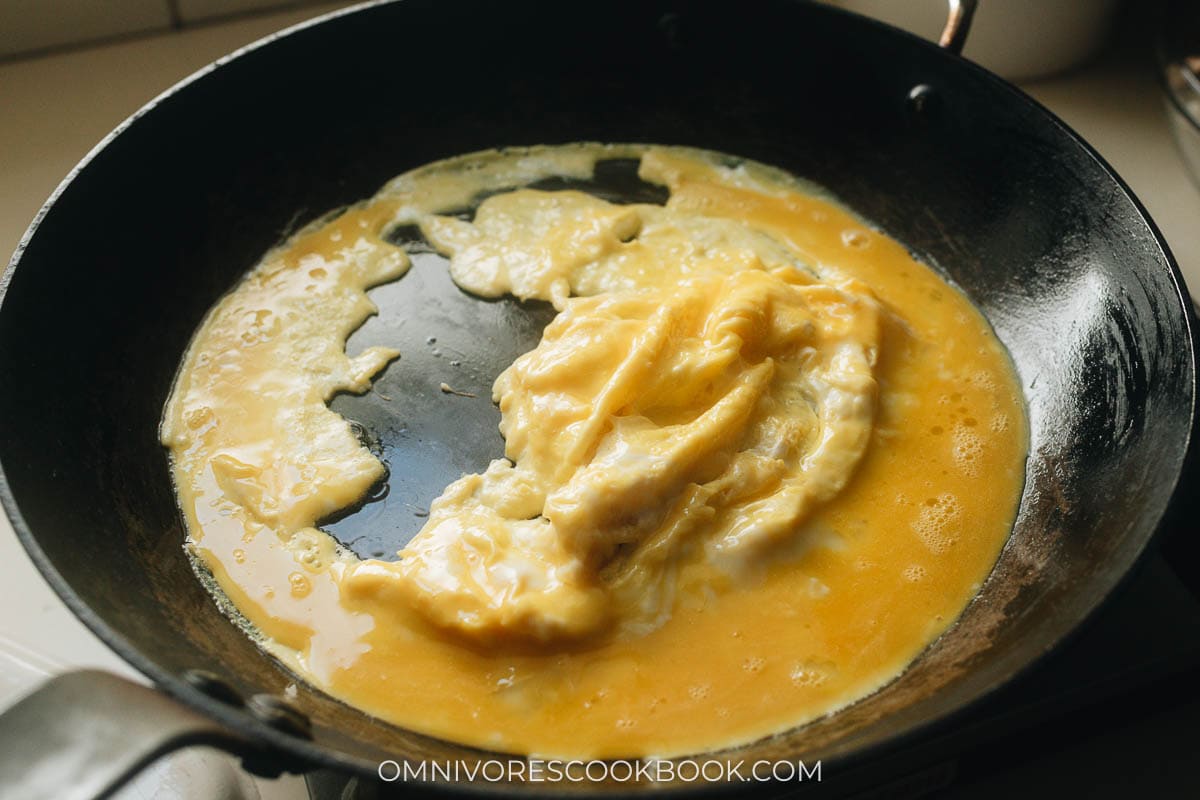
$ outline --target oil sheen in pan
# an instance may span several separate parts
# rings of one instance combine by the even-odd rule
[[[424,524],[430,501],[462,473],[481,472],[505,447],[499,431],[500,411],[491,400],[492,385],[497,375],[522,354],[534,348],[556,313],[548,302],[504,297],[492,299],[469,295],[453,283],[448,272],[449,259],[430,246],[415,225],[397,225],[386,237],[406,250],[413,264],[403,279],[372,289],[369,295],[381,309],[350,337],[346,350],[356,353],[369,346],[397,347],[404,354],[375,380],[374,391],[361,395],[339,394],[330,408],[362,426],[364,443],[389,466],[389,474],[364,502],[322,522],[320,526],[361,557],[392,560]],[[566,189],[582,190],[611,202],[665,204],[668,194],[666,188],[640,180],[636,158],[599,161],[593,179],[549,178],[531,183],[528,188],[556,191]],[[475,395],[470,402],[456,403],[450,416],[439,386],[444,380],[456,390]],[[452,214],[470,220],[479,204],[495,191],[476,196],[470,206]],[[403,397],[407,410],[401,419],[396,412],[395,400]]]

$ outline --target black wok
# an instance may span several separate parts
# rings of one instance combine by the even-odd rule
[[[1143,208],[1101,159],[1060,122],[1011,86],[944,50],[870,21],[808,3],[749,0],[721,5],[660,0],[614,0],[601,4],[408,0],[331,16],[240,52],[166,94],[126,123],[79,167],[40,214],[6,272],[0,319],[0,496],[18,534],[51,585],[95,632],[157,685],[159,694],[81,674],[51,685],[3,719],[5,782],[37,751],[96,787],[160,750],[188,741],[216,741],[241,753],[259,770],[321,765],[373,776],[381,759],[485,759],[488,755],[382,724],[302,684],[290,707],[276,698],[295,679],[224,618],[190,570],[157,423],[180,356],[206,310],[280,237],[324,212],[368,196],[393,175],[432,160],[489,147],[588,140],[692,145],[750,157],[822,183],[958,284],[982,310],[1012,354],[1026,394],[1032,437],[1026,484],[1015,529],[985,587],[960,620],[893,684],[839,714],[723,755],[736,759],[822,759],[828,776],[870,762],[919,732],[952,725],[956,715],[1055,647],[1109,595],[1143,552],[1167,509],[1193,445],[1197,393],[1195,324],[1179,272]],[[334,407],[361,423],[390,461],[391,495],[330,528],[362,553],[394,551],[415,528],[407,502],[423,506],[445,483],[500,453],[496,410],[482,400],[447,419],[444,404],[421,404],[420,382],[445,380],[425,337],[433,333],[468,366],[455,385],[481,394],[511,357],[535,343],[546,313],[535,306],[467,299],[434,267],[421,265],[392,290],[375,292],[384,312],[355,335],[351,349],[382,341],[406,351],[378,385],[402,402],[340,397]],[[526,784],[508,790],[555,791],[555,785]]]

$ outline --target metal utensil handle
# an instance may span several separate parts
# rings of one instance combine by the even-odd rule
[[[89,800],[106,795],[156,758],[181,747],[202,744],[240,752],[248,750],[248,743],[212,720],[154,689],[102,671],[84,670],[54,677],[0,715],[0,795],[25,800]]]
[[[978,5],[977,0],[948,0],[948,16],[946,24],[939,39],[939,45],[952,53],[961,54],[967,38],[972,20]]]

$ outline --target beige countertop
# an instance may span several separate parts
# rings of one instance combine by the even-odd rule
[[[35,213],[67,173],[113,128],[154,97],[219,57],[278,30],[353,3],[343,2],[311,6],[288,12],[254,16],[0,64],[0,252],[5,265]]]
[[[301,10],[252,17],[14,62],[0,64],[0,251],[5,265],[37,211],[67,173],[115,126],[158,94],[220,56],[275,31],[348,4],[344,2],[307,7]],[[132,674],[131,669],[81,625],[42,581],[11,531],[9,520],[0,514],[0,563],[5,564],[5,580],[0,582],[0,609],[21,609],[21,613],[0,613],[0,652],[6,639],[39,654],[53,666],[98,666]]]

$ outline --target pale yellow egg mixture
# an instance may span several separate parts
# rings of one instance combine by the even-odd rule
[[[308,227],[271,253],[211,311],[186,355],[161,425],[193,553],[263,645],[311,683],[380,718],[435,736],[485,748],[544,756],[615,757],[680,755],[738,744],[794,727],[856,700],[893,678],[958,616],[985,579],[1011,528],[1024,478],[1027,436],[1021,391],[1005,351],[969,300],[897,244],[806,184],[766,166],[700,150],[652,146],[571,145],[471,154],[405,173],[368,201]],[[485,471],[455,481],[433,502],[427,523],[395,560],[360,560],[315,525],[361,500],[386,470],[328,403],[338,391],[367,392],[372,378],[402,352],[376,347],[349,358],[345,339],[374,311],[367,289],[405,274],[408,256],[384,237],[397,225],[415,225],[449,261],[452,279],[471,294],[549,300],[558,312],[535,349],[518,358],[494,383],[506,447]],[[640,158],[639,177],[670,189],[666,206],[611,203],[581,192],[522,189],[549,176],[588,178],[600,159]],[[448,215],[486,194],[470,222]]]

